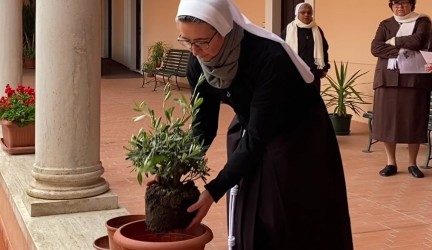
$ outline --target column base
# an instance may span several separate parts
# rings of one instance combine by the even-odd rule
[[[40,199],[32,197],[27,195],[23,200],[28,211],[30,216],[34,217],[51,215],[95,211],[115,209],[119,208],[118,203],[118,196],[112,192],[108,191],[109,192],[96,196],[85,198],[76,199],[68,200],[54,200]]]

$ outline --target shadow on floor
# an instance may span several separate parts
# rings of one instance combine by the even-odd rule
[[[101,61],[101,77],[104,79],[114,79],[135,78],[142,78],[142,76],[140,73],[131,70],[125,66],[111,59],[107,58],[102,58]]]

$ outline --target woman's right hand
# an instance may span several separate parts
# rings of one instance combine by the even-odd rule
[[[214,200],[210,193],[206,190],[204,190],[201,194],[197,202],[191,205],[187,210],[190,213],[196,211],[197,211],[196,215],[186,230],[187,230],[195,226],[200,224],[202,220],[207,214],[210,208],[214,202]]]
[[[430,63],[429,63],[425,65],[425,69],[428,73],[432,73],[432,64]]]

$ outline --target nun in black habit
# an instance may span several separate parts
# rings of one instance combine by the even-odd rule
[[[189,212],[198,211],[190,227],[202,221],[213,203],[221,199],[225,193],[236,184],[241,184],[236,201],[234,224],[235,249],[250,250],[275,249],[280,250],[294,249],[335,250],[349,250],[353,248],[346,189],[342,163],[337,141],[325,106],[319,94],[309,82],[314,81],[309,69],[281,38],[251,23],[237,8],[231,0],[181,0],[176,18],[179,34],[178,41],[192,52],[187,71],[188,80],[193,90],[202,73],[206,79],[195,92],[205,99],[194,122],[198,124],[194,131],[201,137],[206,145],[210,145],[217,133],[219,112],[222,101],[232,107],[242,127],[245,131],[224,167],[215,178],[207,184],[198,201],[188,208]]]

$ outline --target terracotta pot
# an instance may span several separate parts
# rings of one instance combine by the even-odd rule
[[[118,230],[117,229],[124,225],[129,223],[132,222],[145,219],[145,215],[140,214],[137,214],[133,215],[127,215],[116,217],[113,218],[108,220],[105,225],[106,227],[109,240],[109,245],[111,250],[121,250],[121,249],[113,240],[114,233]]]
[[[93,247],[97,250],[110,250],[109,245],[109,239],[107,235],[106,235],[96,239],[93,243]]]
[[[25,57],[24,56],[23,61],[24,68],[29,69],[35,69],[35,58],[33,57],[34,58],[29,57]]]
[[[123,250],[158,250],[162,249],[169,250],[204,250],[206,244],[212,240],[213,234],[210,228],[202,224],[190,230],[177,230],[166,233],[153,233],[147,230],[145,220],[134,221],[121,227],[115,232],[113,240]]]
[[[10,154],[30,154],[35,152],[35,123],[29,124],[23,127],[20,127],[14,122],[2,120],[1,122],[3,138],[1,139],[1,143],[4,150]]]

